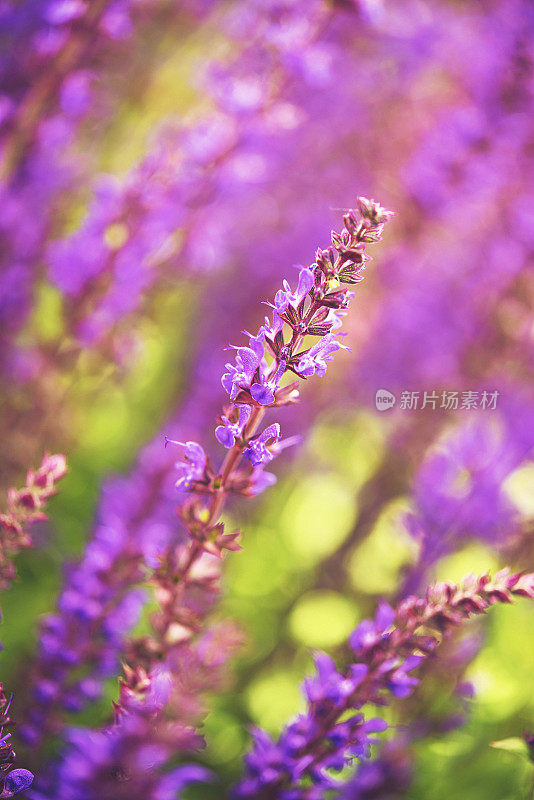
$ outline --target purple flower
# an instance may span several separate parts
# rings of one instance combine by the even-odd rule
[[[218,441],[226,448],[231,448],[242,434],[244,428],[251,414],[252,408],[246,405],[240,405],[238,413],[237,421],[233,422],[226,416],[222,414],[223,425],[218,426],[215,431],[215,435]]]
[[[350,646],[356,655],[376,645],[387,631],[393,624],[395,616],[395,612],[388,603],[384,601],[379,606],[376,614],[374,620],[364,620],[358,625],[349,638],[349,642]]]
[[[315,374],[319,376],[324,376],[327,368],[327,362],[331,360],[333,353],[340,349],[347,349],[337,340],[336,340],[333,333],[329,333],[302,355],[295,368],[298,373],[304,377],[309,377]]]
[[[250,496],[255,496],[261,493],[266,489],[272,486],[277,482],[277,478],[273,473],[265,472],[261,466],[254,467],[254,469],[250,481],[250,485],[247,494]]]
[[[248,448],[243,451],[243,455],[256,466],[267,463],[273,459],[274,455],[271,451],[271,446],[275,444],[280,438],[280,424],[274,423],[269,426],[258,436],[254,439],[250,441]]]
[[[419,666],[424,660],[422,656],[417,656],[413,655],[408,657],[389,675],[389,679],[387,683],[387,687],[394,697],[404,698],[410,695],[414,688],[419,683],[418,679],[408,675],[407,673]],[[383,666],[389,670],[390,665],[386,662]]]
[[[235,399],[242,389],[249,390],[253,399],[261,405],[269,405],[273,403],[275,398],[275,392],[286,369],[286,361],[280,360],[273,374],[264,357],[265,348],[264,341],[267,328],[263,326],[257,336],[250,336],[249,341],[250,347],[236,347],[236,355],[235,364],[226,363],[227,372],[222,375],[222,385],[229,394],[231,399]]]
[[[282,330],[284,323],[284,321],[275,308],[273,308],[272,323],[266,315],[265,322],[260,330],[259,335],[264,335],[273,340],[278,332]]]
[[[364,664],[353,665],[349,675],[345,676],[338,672],[334,662],[330,657],[321,652],[316,652],[314,659],[317,670],[317,675],[306,679],[304,683],[304,691],[309,702],[313,704],[319,704],[326,700],[335,705],[340,705],[350,695],[361,682],[367,673],[368,669]]]
[[[10,798],[22,791],[30,786],[33,780],[33,774],[26,769],[18,768],[11,770],[16,759],[16,755],[11,744],[11,732],[5,733],[5,728],[13,723],[9,715],[12,699],[12,697],[8,699],[4,692],[2,684],[0,684],[0,798]]]
[[[301,438],[297,436],[289,437],[280,441],[280,427],[278,423],[274,423],[269,426],[258,436],[250,441],[249,446],[243,452],[244,457],[252,462],[256,466],[270,462],[273,458],[279,455],[282,450],[297,443]]]
[[[202,446],[195,442],[191,441],[184,443],[174,440],[166,439],[166,444],[170,443],[182,446],[184,449],[182,461],[178,461],[175,466],[178,471],[178,477],[176,481],[175,486],[180,489],[182,488],[187,489],[191,482],[202,480],[205,470],[207,462],[207,458]]]
[[[273,375],[269,376],[268,372],[264,370],[260,370],[259,381],[252,385],[250,391],[251,395],[255,401],[262,405],[269,405],[274,402],[276,389],[278,388],[279,382],[285,371],[286,367],[285,361],[281,361]]]
[[[3,789],[0,793],[0,798],[10,798],[29,788],[33,781],[34,776],[28,769],[19,768],[11,771],[7,776],[4,781]]]
[[[314,271],[313,266],[300,268],[297,290],[293,293],[290,286],[286,280],[283,281],[283,288],[276,293],[274,307],[278,315],[284,313],[289,305],[297,307],[311,290],[314,284]]]
[[[264,355],[264,349],[262,337],[250,338],[251,347],[238,347],[236,354],[235,365],[228,363],[226,365],[227,373],[223,374],[222,379],[222,384],[232,400],[236,397],[240,390],[249,388],[256,372],[260,365]]]

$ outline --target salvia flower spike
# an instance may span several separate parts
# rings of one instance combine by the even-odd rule
[[[367,703],[385,705],[392,697],[403,698],[409,695],[419,682],[413,672],[455,628],[472,616],[483,614],[494,603],[509,603],[519,596],[534,598],[534,574],[514,574],[504,568],[492,578],[487,573],[480,577],[468,576],[460,586],[448,583],[439,583],[430,587],[424,597],[410,596],[393,609],[386,603],[381,603],[374,619],[361,622],[350,637],[349,643],[355,657],[355,662],[339,670],[333,660],[323,653],[316,653],[315,660],[317,674],[304,682],[303,689],[307,704],[306,710],[287,725],[276,743],[262,730],[253,731],[253,748],[245,759],[245,776],[235,790],[235,797],[249,800],[321,800],[326,790],[340,788],[342,784],[331,773],[340,770],[355,758],[368,757],[374,734],[388,727],[382,719],[366,719],[360,710]]]
[[[282,439],[280,425],[275,421],[258,434],[258,428],[267,409],[296,402],[298,395],[295,383],[282,385],[284,376],[289,373],[301,379],[325,375],[328,364],[337,350],[346,349],[335,333],[341,325],[341,318],[353,295],[347,288],[362,279],[362,271],[368,258],[365,252],[367,244],[381,239],[385,223],[394,215],[373,200],[358,198],[359,214],[351,209],[344,217],[345,226],[340,234],[332,232],[332,245],[325,250],[317,250],[315,262],[309,266],[300,268],[296,288],[284,279],[283,286],[276,294],[272,306],[272,321],[267,318],[256,335],[249,335],[248,345],[234,347],[236,353],[234,362],[227,362],[222,384],[232,403],[222,414],[215,432],[217,440],[229,451],[219,472],[214,471],[201,445],[191,442],[181,445],[183,454],[177,465],[178,473],[177,488],[212,495],[205,524],[210,526],[217,522],[227,493],[255,494],[271,482],[262,469],[284,449],[297,441],[294,437]],[[317,337],[317,341],[304,347],[305,337]],[[243,464],[242,456],[251,463]]]

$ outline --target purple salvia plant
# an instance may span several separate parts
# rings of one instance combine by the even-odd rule
[[[497,416],[500,426],[495,425],[495,419],[485,417],[481,414],[454,427],[432,448],[420,465],[412,488],[413,510],[403,516],[404,526],[420,545],[419,559],[406,577],[401,593],[408,594],[418,590],[428,578],[428,573],[439,558],[452,552],[471,538],[476,538],[498,551],[503,551],[519,534],[526,521],[504,491],[504,482],[519,467],[529,462],[534,450],[534,417],[529,402],[523,408],[512,395],[514,402],[503,407],[502,413]]]
[[[359,762],[356,771],[342,788],[340,796],[343,800],[378,800],[383,797],[404,797],[410,786],[414,771],[414,744],[427,737],[447,734],[463,725],[470,714],[475,690],[473,684],[465,679],[465,671],[482,648],[485,639],[479,625],[473,633],[471,624],[461,637],[453,635],[440,645],[439,658],[426,659],[419,672],[418,678],[423,685],[438,685],[443,695],[450,693],[450,703],[436,709],[429,709],[428,692],[414,692],[410,698],[402,702],[403,722],[389,741],[383,742],[377,755]]]
[[[334,352],[344,347],[334,334],[340,324],[340,317],[348,306],[352,293],[342,286],[359,282],[366,259],[366,244],[380,240],[385,223],[393,215],[375,202],[359,198],[360,220],[352,210],[344,216],[345,227],[341,235],[332,231],[332,246],[327,250],[317,250],[315,264],[300,269],[297,289],[293,292],[287,281],[276,295],[273,307],[272,322],[267,318],[257,335],[249,336],[249,346],[236,347],[235,362],[227,364],[221,381],[233,404],[224,410],[216,431],[217,438],[229,451],[220,469],[216,471],[201,445],[194,442],[171,442],[181,447],[182,454],[177,466],[179,476],[176,484],[179,489],[211,497],[209,503],[188,499],[183,504],[179,514],[191,538],[190,548],[197,559],[203,551],[220,555],[227,546],[234,550],[236,535],[223,533],[223,527],[219,520],[227,495],[233,493],[248,495],[260,492],[271,480],[263,468],[285,447],[295,441],[280,439],[280,426],[275,422],[258,432],[267,409],[295,403],[298,398],[297,382],[281,385],[282,377],[288,373],[304,380],[314,374],[323,375]],[[302,348],[305,337],[318,337],[317,344]]]
[[[168,657],[173,645],[179,648],[202,629],[203,618],[211,604],[209,597],[215,590],[213,568],[201,566],[207,557],[222,557],[223,550],[240,550],[237,532],[226,533],[220,518],[228,493],[255,495],[272,481],[262,468],[295,439],[280,440],[280,425],[273,423],[257,434],[266,409],[296,402],[298,395],[295,382],[281,388],[280,381],[286,370],[300,377],[301,364],[307,358],[315,363],[325,353],[315,346],[301,350],[300,345],[306,335],[314,335],[327,344],[328,356],[333,350],[331,329],[338,326],[335,311],[348,306],[348,292],[339,290],[340,281],[350,284],[356,281],[356,270],[362,270],[366,243],[380,240],[384,224],[392,216],[375,202],[359,198],[360,221],[352,211],[344,216],[346,227],[341,237],[333,232],[334,247],[329,251],[317,251],[315,265],[300,270],[299,287],[294,295],[286,283],[283,292],[292,296],[288,302],[281,301],[279,292],[275,300],[272,327],[267,320],[257,336],[249,337],[250,347],[237,347],[236,364],[229,364],[221,382],[235,403],[221,417],[222,424],[216,430],[217,439],[230,451],[217,473],[202,446],[195,442],[171,442],[182,448],[182,458],[176,465],[178,472],[177,489],[212,498],[207,502],[190,496],[183,501],[179,513],[190,540],[186,547],[171,548],[153,574],[161,610],[155,618],[154,634],[142,643],[147,671]],[[286,342],[283,331],[284,322],[291,331]],[[331,266],[327,271],[323,266],[327,257]],[[269,366],[265,357],[266,352],[273,357]],[[199,589],[208,599],[198,600]]]
[[[367,703],[385,705],[392,697],[403,698],[411,694],[419,680],[410,673],[424,661],[455,628],[471,616],[482,614],[495,602],[510,603],[516,595],[534,598],[534,574],[512,574],[505,568],[492,579],[486,574],[479,578],[468,576],[460,587],[445,583],[430,587],[423,598],[410,596],[394,610],[385,602],[381,604],[374,619],[361,622],[348,640],[355,657],[355,662],[339,670],[332,659],[322,653],[316,653],[317,676],[307,678],[303,686],[308,708],[285,728],[276,743],[262,730],[255,730],[253,750],[245,759],[245,775],[235,792],[235,797],[259,800],[321,800],[327,790],[341,789],[344,785],[331,774],[339,771],[354,758],[367,757],[374,740],[371,735],[388,727],[382,719],[367,719],[358,711]]]
[[[168,670],[161,666],[149,677],[142,668],[135,670],[125,669],[125,678],[121,683],[120,702],[115,705],[115,721],[109,728],[99,731],[82,728],[71,728],[66,734],[66,751],[53,774],[42,778],[32,795],[35,800],[87,800],[91,798],[103,800],[126,800],[133,797],[143,797],[161,800],[174,800],[185,786],[198,781],[207,782],[212,778],[207,770],[193,765],[183,765],[163,772],[159,769],[177,753],[197,749],[202,740],[191,728],[176,721],[168,712],[176,690],[172,675]]]
[[[124,640],[136,620],[138,609],[145,599],[135,588],[146,576],[146,568],[153,570],[160,565],[159,555],[170,548],[172,560],[178,557],[177,546],[184,541],[183,531],[177,530],[175,513],[176,493],[172,471],[173,459],[171,450],[161,448],[162,434],[142,449],[131,475],[109,479],[104,484],[94,532],[79,563],[67,571],[56,614],[47,617],[42,626],[38,655],[32,682],[33,688],[21,731],[23,738],[34,746],[48,733],[60,731],[65,710],[76,707],[80,709],[99,698],[105,678],[118,674],[121,656],[128,648]],[[224,284],[223,278],[212,282],[208,297],[212,311],[195,344],[196,352],[191,387],[183,406],[165,426],[167,431],[179,431],[185,424],[195,433],[206,428],[217,412],[218,374],[224,360],[212,344],[213,336],[221,336],[221,329],[230,337],[236,316],[245,317],[250,304],[247,293],[237,294],[221,309],[218,298]],[[214,588],[218,581],[219,560],[206,556],[199,563],[211,574]],[[129,606],[131,614],[123,613]]]
[[[119,523],[114,503],[118,487],[109,487],[109,502],[101,510],[105,520],[99,524],[81,562],[70,569],[64,588],[59,597],[57,612],[48,616],[42,623],[37,659],[33,669],[31,702],[20,730],[21,738],[35,749],[46,736],[60,731],[65,711],[78,711],[100,696],[103,680],[117,672],[125,635],[137,621],[146,597],[145,592],[136,588],[144,577],[143,538],[138,526],[126,516]],[[134,518],[136,508],[132,497],[131,513]],[[126,492],[120,494],[121,503],[126,500]],[[156,481],[151,481],[155,492]],[[134,531],[140,536],[135,540]]]
[[[123,93],[131,91],[131,82],[122,83],[113,63],[119,57],[127,72],[135,50],[143,44],[144,29],[157,20],[175,24],[177,33],[195,24],[208,12],[210,3],[203,0],[140,3],[129,0],[40,0],[36,2],[4,3],[0,12],[0,188],[3,210],[0,231],[3,246],[0,261],[0,304],[1,338],[0,369],[16,377],[16,384],[39,379],[39,369],[52,367],[49,355],[36,340],[22,343],[16,334],[29,322],[48,259],[50,241],[64,225],[70,205],[88,183],[90,169],[95,167],[97,130],[105,132]],[[72,302],[73,291],[84,278],[88,254],[77,253],[76,264],[64,278],[65,326],[74,328],[78,317],[104,288],[97,283],[86,289],[85,301]],[[108,191],[103,190],[102,205],[105,212],[112,200],[107,179]],[[54,367],[66,367],[60,353],[53,355]],[[112,246],[106,248],[102,237],[102,246],[109,257]],[[130,263],[132,280],[135,267]]]

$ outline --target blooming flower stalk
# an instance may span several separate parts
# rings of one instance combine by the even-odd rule
[[[32,543],[27,527],[35,522],[47,519],[45,511],[46,503],[57,491],[56,484],[67,474],[66,457],[60,454],[53,455],[45,454],[41,464],[37,471],[28,470],[25,485],[22,489],[10,488],[8,491],[6,512],[0,515],[0,588],[7,588],[16,575],[14,567],[9,559],[22,549],[29,547]]]
[[[332,313],[348,306],[348,292],[339,290],[337,276],[332,290],[333,275],[349,276],[346,283],[354,283],[355,269],[363,269],[366,243],[380,239],[385,223],[392,215],[377,203],[359,198],[361,220],[351,211],[344,216],[345,228],[341,236],[333,232],[332,239],[336,244],[328,251],[317,251],[315,264],[300,270],[299,287],[293,296],[287,283],[284,289],[291,299],[274,307],[272,327],[267,319],[257,335],[249,337],[250,347],[237,347],[235,366],[229,363],[221,381],[235,403],[224,411],[215,433],[218,439],[229,451],[218,473],[200,443],[166,440],[182,449],[182,456],[177,465],[176,488],[201,496],[185,498],[178,512],[190,539],[185,548],[172,545],[154,572],[153,580],[162,610],[155,623],[160,645],[152,638],[147,647],[161,659],[168,655],[170,646],[189,641],[202,628],[202,619],[211,604],[210,598],[217,590],[217,575],[206,561],[206,556],[222,558],[224,550],[240,550],[237,532],[225,533],[224,524],[219,520],[228,493],[253,494],[268,483],[262,468],[296,439],[280,440],[280,424],[272,423],[260,433],[256,432],[268,406],[275,407],[295,402],[298,396],[295,383],[282,387],[280,383],[285,371],[299,376],[299,364],[314,348],[299,349],[306,335],[315,335],[332,347],[330,332],[338,318],[331,319]],[[290,330],[285,341],[283,326],[287,321]],[[200,498],[206,495],[210,498],[207,503]]]
[[[196,538],[208,539],[219,519],[226,497],[229,493],[252,494],[265,484],[264,466],[295,440],[281,438],[280,426],[276,421],[257,433],[267,408],[291,404],[298,400],[297,382],[282,385],[282,379],[288,374],[305,380],[315,374],[323,376],[334,352],[344,347],[335,334],[352,296],[347,287],[359,283],[367,259],[366,245],[380,240],[386,223],[393,215],[374,201],[358,198],[359,216],[351,210],[344,217],[345,226],[340,235],[332,230],[332,245],[326,250],[317,250],[314,264],[300,268],[297,287],[294,291],[286,280],[276,295],[272,309],[272,322],[268,317],[257,334],[249,336],[249,345],[236,347],[235,361],[227,364],[221,381],[233,404],[222,413],[215,435],[229,451],[219,472],[215,471],[202,446],[194,442],[174,443],[183,447],[182,456],[177,465],[178,473],[177,487],[196,493],[212,495],[209,504],[201,507],[198,503],[189,504],[183,518],[186,528],[194,527]],[[253,466],[242,466],[242,456]]]
[[[307,710],[286,727],[276,743],[262,730],[255,731],[252,752],[245,758],[245,776],[237,788],[236,797],[242,798],[294,800],[320,800],[326,790],[339,788],[343,785],[331,775],[331,770],[339,772],[353,757],[366,757],[373,740],[369,734],[385,729],[387,724],[381,719],[366,720],[363,714],[357,712],[367,703],[385,705],[391,697],[404,698],[412,692],[419,680],[410,673],[423,662],[455,628],[470,617],[482,614],[495,602],[509,603],[518,595],[534,599],[534,574],[514,574],[505,568],[491,578],[487,573],[480,577],[468,576],[461,586],[441,582],[429,588],[424,598],[410,596],[394,610],[386,603],[381,604],[374,619],[361,622],[350,637],[350,646],[355,656],[355,662],[339,671],[331,658],[322,653],[316,655],[317,676],[306,680],[303,687],[307,702]]]
[[[223,551],[239,549],[237,532],[226,533],[220,518],[227,496],[231,493],[246,495],[255,494],[269,484],[271,477],[263,468],[287,446],[295,443],[295,438],[280,440],[280,424],[271,422],[261,433],[257,433],[267,408],[295,403],[298,398],[297,384],[280,385],[285,372],[305,379],[316,372],[322,375],[333,352],[343,346],[332,335],[340,323],[339,315],[347,308],[351,294],[341,284],[351,285],[359,281],[366,259],[366,244],[380,240],[386,221],[393,215],[373,201],[359,197],[360,218],[351,210],[344,217],[345,227],[340,235],[332,231],[332,247],[325,251],[317,250],[315,264],[300,269],[297,289],[293,293],[287,281],[275,298],[272,323],[267,319],[256,336],[249,336],[249,347],[236,347],[235,363],[228,363],[221,382],[234,403],[221,416],[214,435],[229,451],[219,470],[215,470],[209,457],[199,443],[170,441],[181,448],[182,454],[176,466],[178,473],[176,488],[201,496],[184,500],[179,513],[191,541],[177,560],[171,550],[169,555],[175,573],[174,590],[171,594],[173,613],[167,614],[168,624],[173,624],[178,640],[188,640],[199,627],[199,615],[192,614],[185,599],[197,562],[207,554],[222,557]],[[319,342],[311,346],[302,346],[307,336],[319,337]],[[168,603],[168,592],[159,591],[164,603]],[[200,498],[207,495],[209,499],[207,503]]]

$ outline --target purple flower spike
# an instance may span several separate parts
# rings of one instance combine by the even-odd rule
[[[28,769],[19,768],[11,771],[5,779],[3,790],[0,794],[0,798],[10,798],[23,791],[29,787],[32,784],[34,776]]]
[[[231,422],[226,416],[222,415],[223,424],[217,427],[215,431],[215,435],[218,441],[226,448],[231,448],[242,434],[244,428],[251,414],[252,408],[246,405],[240,405],[238,413],[238,418],[236,422]]]

